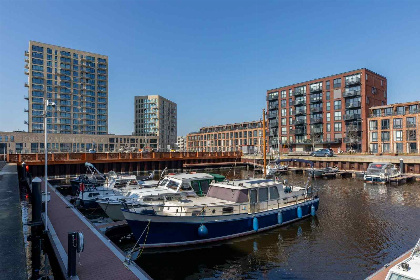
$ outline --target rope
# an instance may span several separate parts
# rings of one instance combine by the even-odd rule
[[[151,220],[150,219],[147,227],[147,232],[144,240],[143,247],[142,247],[140,252],[136,259],[136,260],[139,259],[142,254],[144,250],[144,248],[148,235],[150,227]]]
[[[126,262],[129,263],[131,262],[131,256],[138,243],[142,237],[144,233],[146,230],[146,229],[149,229],[149,224],[150,226],[151,220],[149,220],[149,222],[145,229],[143,231],[139,238],[135,244],[134,246],[129,253],[128,255],[127,253],[126,260],[123,262],[126,263]],[[146,242],[147,236],[146,234],[145,242],[144,243]],[[148,235],[149,230],[147,232]],[[137,256],[136,260],[138,258]]]

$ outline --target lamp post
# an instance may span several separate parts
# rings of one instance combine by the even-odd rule
[[[48,179],[47,168],[48,155],[47,146],[47,133],[48,135],[47,128],[47,114],[48,106],[55,106],[55,103],[45,99],[44,104],[44,110],[43,114],[44,120],[44,150],[45,156],[44,160],[45,164],[45,173],[44,177],[45,191],[45,230],[48,231],[48,182],[47,177]]]

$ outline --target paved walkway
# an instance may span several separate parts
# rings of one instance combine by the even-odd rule
[[[124,264],[124,254],[106,237],[76,209],[68,202],[54,188],[50,186],[51,199],[48,205],[48,218],[54,228],[53,233],[54,237],[59,240],[67,255],[68,254],[68,243],[67,245],[68,232],[78,231],[84,233],[84,251],[77,256],[77,262],[76,272],[79,279],[122,279],[126,280],[133,279],[150,279],[150,277],[136,265],[131,264],[128,268]],[[67,265],[67,256],[63,262]]]
[[[27,279],[26,268],[26,258],[23,233],[20,201],[19,194],[19,184],[16,164],[5,164],[4,162],[0,162],[0,279],[15,279],[13,280]]]

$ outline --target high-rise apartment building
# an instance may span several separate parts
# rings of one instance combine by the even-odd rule
[[[364,68],[343,73],[268,90],[267,95],[269,141],[270,151],[278,151],[280,146],[284,150],[308,151],[313,149],[328,147],[338,150],[352,150],[364,152],[368,152],[367,121],[370,107],[383,105],[387,104],[387,78]]]
[[[144,136],[145,138],[158,136],[158,150],[167,150],[175,147],[175,143],[177,142],[177,104],[169,100],[158,95],[148,95],[146,96],[135,96],[134,103],[135,104],[134,111],[135,116],[134,133],[137,136]]]
[[[28,102],[28,109],[24,109],[28,114],[28,132],[40,133],[44,131],[43,115],[44,103],[46,99],[55,103],[57,107],[48,109],[47,128],[50,133],[71,134],[89,134],[104,135],[108,133],[108,57],[106,56],[33,41],[29,41],[29,50],[25,52],[25,73],[28,77],[28,82],[24,84],[28,89],[28,95],[24,97]]]

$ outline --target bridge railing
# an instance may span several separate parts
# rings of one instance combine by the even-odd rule
[[[189,159],[207,159],[240,157],[243,155],[239,150],[235,152],[159,152],[137,153],[54,153],[48,154],[48,161],[51,163],[58,162],[62,163],[81,162],[104,162],[108,161],[110,162],[114,161],[153,160],[166,160]],[[8,154],[8,162],[21,164],[22,162],[29,163],[38,163],[44,162],[45,154]]]

